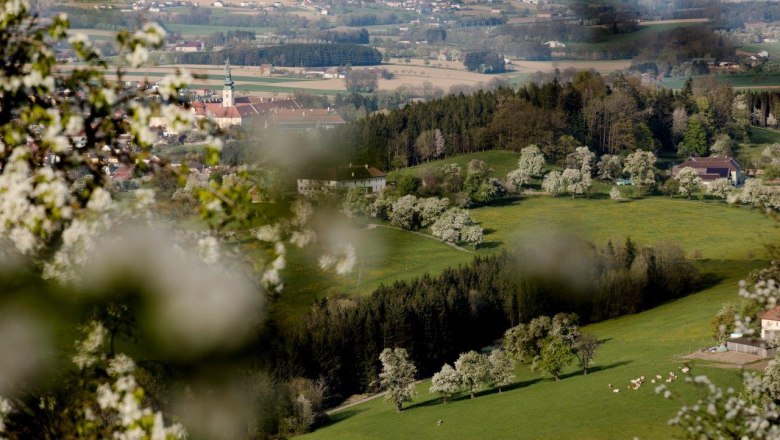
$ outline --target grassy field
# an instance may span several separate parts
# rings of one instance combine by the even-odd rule
[[[731,207],[721,202],[703,202],[663,197],[654,197],[618,203],[608,199],[576,199],[539,196],[518,200],[503,206],[492,206],[473,209],[472,216],[486,231],[485,242],[475,253],[460,251],[439,242],[409,232],[381,227],[367,230],[363,225],[343,225],[342,229],[349,229],[349,241],[356,246],[358,260],[355,269],[347,275],[338,275],[320,270],[317,263],[319,256],[315,251],[290,251],[287,270],[282,274],[288,285],[274,305],[274,314],[281,322],[292,323],[300,319],[314,299],[337,293],[368,295],[380,284],[417,277],[425,273],[437,274],[444,268],[468,262],[476,255],[495,252],[538,240],[543,234],[560,233],[582,238],[602,246],[610,239],[621,243],[629,236],[641,245],[651,245],[661,241],[676,243],[691,255],[704,259],[737,260],[765,257],[764,245],[780,242],[780,231],[772,220],[749,208]]]
[[[757,53],[761,51],[767,51],[772,59],[780,55],[780,43],[757,43],[740,47],[741,50],[752,53]]]
[[[579,47],[586,48],[595,52],[603,51],[617,44],[621,44],[632,43],[637,41],[657,38],[657,34],[675,29],[700,24],[697,22],[679,21],[677,22],[663,22],[659,23],[647,22],[635,32],[612,35],[608,40],[596,43],[566,43],[572,47]]]
[[[731,84],[732,87],[739,89],[761,89],[772,88],[780,85],[780,74],[750,73],[735,73],[733,74],[720,74],[712,75],[712,77],[721,82]],[[665,87],[677,90],[682,88],[687,78],[669,78],[660,83]]]
[[[490,167],[494,169],[494,176],[505,177],[508,172],[517,168],[519,153],[505,150],[492,150],[489,151],[459,155],[454,157],[441,160],[437,160],[421,165],[395,170],[389,173],[388,178],[389,181],[396,181],[403,175],[413,174],[419,177],[423,175],[426,170],[439,168],[446,164],[455,163],[460,166],[465,173],[467,165],[471,160],[476,159],[483,160]]]
[[[744,207],[730,207],[722,202],[702,202],[664,197],[653,197],[617,203],[609,199],[596,200],[541,197],[533,197],[514,202],[507,206],[478,208],[472,211],[472,216],[489,232],[485,237],[486,245],[495,248],[522,244],[544,232],[556,231],[584,238],[598,244],[603,244],[610,239],[622,242],[629,234],[633,240],[648,245],[663,241],[676,243],[688,252],[712,259],[742,259],[764,256],[763,245],[780,241],[780,231],[772,220],[763,216],[753,209]]]
[[[775,143],[780,143],[780,131],[768,128],[750,127],[750,141],[745,143],[740,143],[735,150],[736,157],[743,162],[753,161],[759,159],[766,146]]]
[[[397,414],[391,406],[378,399],[333,415],[331,424],[301,438],[309,440],[324,439],[407,439],[414,438],[437,439],[548,439],[671,438],[675,430],[666,424],[680,406],[679,402],[666,400],[654,393],[654,386],[648,382],[638,392],[626,388],[630,379],[643,375],[649,377],[678,370],[680,363],[675,357],[710,344],[708,321],[723,302],[736,299],[737,280],[749,270],[762,264],[756,261],[701,262],[702,270],[723,277],[718,284],[701,292],[642,313],[589,326],[585,330],[595,334],[604,343],[598,350],[594,371],[584,377],[571,367],[561,382],[556,382],[532,373],[524,365],[517,370],[517,386],[503,393],[487,392],[473,400],[463,398],[445,405],[427,392],[429,385],[427,381],[418,386],[419,395],[403,413]],[[741,376],[738,371],[712,368],[694,364],[691,374],[706,374],[722,386],[737,386]],[[684,394],[686,403],[694,398],[691,387],[679,380],[669,387]],[[622,391],[615,393],[608,389],[610,382]]]

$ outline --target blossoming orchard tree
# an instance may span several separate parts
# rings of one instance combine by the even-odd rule
[[[68,19],[63,13],[44,23],[33,13],[25,0],[0,0],[0,301],[0,437],[27,438],[121,438],[183,438],[187,431],[163,412],[175,413],[195,438],[243,437],[254,413],[241,394],[219,390],[237,389],[234,376],[214,379],[213,371],[231,371],[229,357],[254,336],[263,313],[264,291],[282,289],[279,271],[284,267],[287,242],[301,247],[316,239],[306,225],[312,208],[296,202],[290,215],[274,222],[256,217],[249,204],[252,192],[263,194],[264,187],[255,180],[256,170],[238,167],[223,178],[190,188],[201,218],[208,227],[197,233],[171,228],[152,215],[155,198],[154,180],[162,176],[172,177],[183,187],[189,179],[189,170],[152,157],[151,118],[162,118],[172,131],[195,131],[206,139],[203,154],[205,165],[217,165],[222,145],[217,128],[206,120],[196,120],[179,91],[193,79],[183,70],[165,77],[155,91],[124,87],[124,66],[139,67],[149,59],[149,52],[165,44],[165,31],[156,24],[146,24],[138,31],[119,31],[115,42],[120,66],[111,68],[83,34],[68,36]],[[249,231],[249,238],[266,243],[267,258],[249,264],[238,252],[227,252],[221,244],[230,231]],[[119,204],[112,194],[116,186],[107,171],[118,166],[126,167],[146,187],[129,193]],[[187,388],[159,382],[149,368],[121,353],[125,350],[159,365],[175,366]],[[323,258],[322,265],[348,272],[355,256],[346,246]],[[53,46],[68,43],[78,60],[66,69],[58,66]]]

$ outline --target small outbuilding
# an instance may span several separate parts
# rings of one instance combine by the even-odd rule
[[[764,339],[751,337],[740,337],[736,338],[733,338],[727,341],[727,347],[729,351],[756,355],[765,358],[773,358],[775,355],[776,348]]]

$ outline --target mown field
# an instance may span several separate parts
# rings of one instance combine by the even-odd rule
[[[667,400],[656,394],[649,378],[673,371],[682,376],[678,369],[682,364],[677,357],[711,343],[708,321],[723,303],[736,299],[737,281],[752,268],[761,266],[764,262],[739,260],[702,262],[699,266],[706,273],[717,274],[719,283],[698,293],[639,314],[624,317],[585,327],[603,342],[597,353],[595,369],[585,377],[572,366],[558,383],[531,372],[527,366],[518,367],[516,387],[501,393],[486,391],[472,401],[466,397],[446,404],[428,393],[429,381],[418,385],[418,397],[400,414],[379,399],[331,415],[331,424],[301,438],[306,439],[456,439],[549,439],[553,438],[586,439],[638,438],[645,439],[670,438],[676,431],[666,423],[681,405],[680,401]],[[737,386],[742,376],[738,371],[692,364],[692,375],[706,374],[722,386]],[[683,394],[685,402],[692,403],[696,395],[692,387],[678,380],[669,387]],[[645,375],[648,381],[639,391],[628,390],[629,379]],[[612,384],[621,391],[615,394],[607,387]]]

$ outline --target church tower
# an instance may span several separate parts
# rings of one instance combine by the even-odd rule
[[[223,96],[222,107],[234,107],[234,83],[232,79],[231,70],[229,60],[226,61],[225,70],[226,74],[223,91]]]

